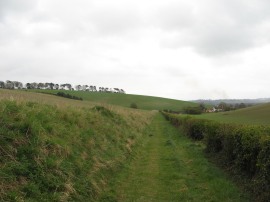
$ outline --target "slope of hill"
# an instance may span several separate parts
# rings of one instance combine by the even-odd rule
[[[72,91],[46,90],[35,90],[35,92],[57,94],[57,92],[64,92],[69,94],[72,95],[83,98],[83,100],[86,100],[101,103],[108,104],[117,105],[125,107],[130,107],[131,103],[136,103],[139,109],[152,110],[161,110],[168,109],[172,110],[179,111],[183,109],[183,107],[190,106],[197,106],[198,104],[190,102],[178,100],[164,98],[148,96],[136,95],[126,94],[106,93],[94,92],[76,91]]]
[[[118,171],[132,154],[134,148],[144,136],[144,132],[151,121],[155,113],[150,111],[129,109],[116,106],[103,105],[96,106],[88,101],[77,101],[49,95],[28,92],[7,90],[0,90],[0,174],[1,178],[0,189],[0,201],[95,201],[106,187],[111,176]]]
[[[239,103],[252,104],[259,104],[266,103],[270,102],[270,98],[259,98],[257,99],[222,99],[214,100],[208,99],[210,100],[203,99],[195,100],[191,100],[191,102],[199,103],[203,103],[213,105],[217,105],[222,102],[224,102],[228,104],[235,104]]]
[[[249,124],[255,124],[270,125],[270,103],[265,103],[267,104],[262,104],[251,107],[246,108],[228,112],[216,113],[211,113],[207,114],[199,115],[200,118],[204,118],[214,120],[226,122],[238,123]]]

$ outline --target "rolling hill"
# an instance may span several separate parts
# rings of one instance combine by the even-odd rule
[[[267,104],[262,104],[251,107],[246,108],[237,110],[235,111],[216,113],[212,113],[200,115],[197,117],[203,118],[225,122],[238,123],[243,124],[270,125],[270,103],[265,103]]]
[[[197,106],[198,104],[190,102],[172,99],[158,97],[138,95],[127,94],[105,93],[95,92],[75,91],[53,90],[32,90],[35,92],[53,94],[57,94],[57,92],[62,92],[67,93],[71,95],[83,98],[83,100],[106,104],[116,105],[124,107],[130,107],[131,103],[136,103],[139,109],[152,110],[162,110],[166,109],[178,111],[182,110],[184,107],[189,106]]]

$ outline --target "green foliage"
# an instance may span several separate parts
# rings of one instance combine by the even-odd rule
[[[182,113],[182,109],[181,111],[177,111],[168,109],[163,109],[165,110],[159,110],[162,111],[169,113],[178,114]]]
[[[130,109],[131,108],[137,109],[138,107],[136,103],[131,103],[130,105]]]
[[[262,126],[240,125],[221,123],[213,121],[184,116],[178,116],[166,113],[163,113],[166,118],[171,121],[174,125],[182,127],[186,133],[186,135],[194,139],[201,139],[203,138],[206,145],[206,152],[218,155],[219,157],[227,167],[241,173],[247,177],[250,181],[249,185],[247,185],[253,194],[257,201],[267,201],[270,197],[269,189],[270,187],[270,133],[270,128]]]
[[[261,140],[261,148],[262,148],[258,155],[258,159],[257,164],[259,173],[258,175],[254,181],[254,186],[259,188],[260,190],[260,197],[259,199],[263,201],[265,199],[269,199],[270,197],[270,192],[269,194],[270,186],[269,184],[270,180],[270,158],[269,160],[270,152],[270,136],[266,137],[264,138],[266,139]],[[254,192],[258,191],[255,188]]]
[[[195,107],[187,106],[189,107],[185,107],[183,110],[184,113],[187,114],[195,114],[193,115],[198,114],[202,114],[203,110],[202,106],[193,106]]]
[[[222,102],[218,105],[218,109],[221,109],[223,111],[230,111],[232,109],[230,105],[224,102]]]
[[[57,94],[55,95],[59,96],[71,99],[80,100],[84,100],[80,97],[76,97],[78,96],[71,95],[67,93],[61,92],[57,92]]]

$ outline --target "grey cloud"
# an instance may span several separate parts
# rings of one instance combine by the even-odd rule
[[[269,11],[270,7],[270,2],[267,0],[262,0],[258,1],[254,0],[237,0],[239,1],[231,0],[226,0],[228,1],[224,1],[218,6],[223,8],[229,16],[240,21],[244,26],[244,24],[248,25],[252,25],[263,22],[264,21],[269,19],[270,15]]]
[[[193,4],[193,8],[189,8],[182,17],[182,11],[174,8],[161,8],[166,17],[161,21],[160,26],[165,32],[170,32],[173,26],[175,32],[174,36],[170,36],[161,40],[161,44],[163,47],[172,48],[190,47],[201,54],[211,56],[215,56],[237,52],[261,45],[261,41],[269,43],[270,41],[270,37],[264,33],[269,33],[270,26],[266,22],[270,21],[269,7],[270,9],[270,2],[266,1],[259,2],[254,0],[244,1],[219,1],[207,0],[208,4],[204,6],[202,2],[197,2],[199,5]]]
[[[169,4],[159,9],[157,13],[156,12],[156,16],[158,20],[158,24],[160,24],[163,29],[171,31],[178,30],[182,30],[182,29],[190,27],[194,22],[194,15],[193,10],[194,8],[190,5],[179,2],[175,2],[171,4]]]
[[[212,89],[214,90],[211,90],[209,94],[210,94],[210,96],[214,98],[224,99],[228,99],[231,97],[227,95],[229,94],[224,90],[216,89]]]
[[[225,27],[214,27],[208,28],[210,29],[205,32],[200,32],[198,29],[197,36],[193,41],[190,41],[190,44],[200,53],[206,55],[212,55],[214,56],[219,55],[228,54],[246,49],[247,49],[254,46],[255,44],[253,33],[249,29],[245,29],[242,27],[232,26],[226,27],[226,25],[223,26]]]
[[[137,28],[140,24],[141,23],[141,19],[134,10],[122,8],[114,7],[110,8],[106,7],[97,11],[93,11],[93,12],[90,16],[91,19],[89,19],[94,25],[98,33],[102,35],[117,35],[127,31],[130,30]]]
[[[82,37],[82,34],[87,37],[90,35],[94,37],[119,36],[123,36],[127,31],[136,29],[141,24],[142,20],[139,14],[138,9],[136,6],[129,5],[129,3],[125,1],[105,1],[107,0],[99,1],[87,1],[82,0],[78,1],[77,0],[75,5],[73,1],[67,1],[67,4],[65,8],[59,12],[59,8],[63,2],[66,4],[66,1],[54,2],[53,0],[48,6],[47,15],[51,15],[54,22],[61,23],[65,29],[65,37],[72,36],[77,37]]]
[[[15,0],[1,0],[0,3],[0,21],[2,17],[3,18],[5,18],[7,16],[15,13],[18,14],[26,12],[33,9],[37,4],[39,2],[35,0],[25,0],[21,1]]]
[[[188,76],[186,72],[182,69],[184,68],[171,67],[167,67],[163,69],[167,71],[162,72],[164,73],[162,74],[166,74],[170,76],[171,77],[177,77],[178,79],[182,79]]]

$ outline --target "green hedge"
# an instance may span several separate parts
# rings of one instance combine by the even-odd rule
[[[199,119],[187,116],[176,115],[163,112],[163,115],[174,125],[183,129],[186,135],[196,140],[203,140],[206,145],[206,152],[213,153],[218,156],[226,166],[246,176],[250,181],[249,185],[247,185],[256,199],[256,201],[269,201],[270,197],[270,128],[265,126],[240,125],[223,123],[203,119]]]

